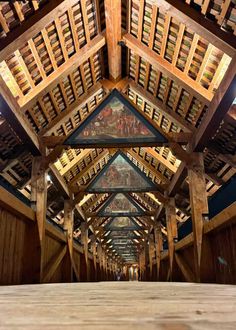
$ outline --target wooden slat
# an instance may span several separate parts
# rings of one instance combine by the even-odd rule
[[[8,56],[13,53],[22,46],[23,40],[25,42],[31,39],[37,35],[43,28],[52,22],[55,18],[59,16],[72,6],[78,1],[76,0],[53,0],[55,1],[50,1],[44,6],[39,10],[35,11],[35,13],[26,20],[19,26],[15,29],[9,32],[6,38],[1,40],[0,49],[0,62]]]
[[[30,92],[24,97],[19,100],[19,103],[23,111],[27,109],[35,103],[35,99],[46,94],[49,90],[54,88],[57,84],[59,79],[61,80],[76,68],[86,61],[88,59],[102,47],[103,47],[105,43],[105,39],[103,35],[98,35],[88,44],[81,49],[78,53],[71,57],[68,61],[64,63],[41,83],[40,83]]]
[[[169,0],[149,0],[154,4],[155,4],[166,14],[168,14],[175,18],[182,23],[186,25],[190,29],[202,36],[216,47],[221,50],[228,55],[232,57],[234,56],[236,47],[236,39],[232,37],[232,35],[222,30],[217,24],[206,18],[200,13],[196,10],[187,4],[183,1]]]
[[[155,68],[166,74],[167,76],[175,81],[185,88],[188,92],[192,93],[195,97],[204,103],[209,104],[213,97],[213,94],[207,90],[184,73],[159,55],[140,42],[134,37],[126,33],[123,37],[127,47],[129,48],[137,54],[138,54],[147,61]]]

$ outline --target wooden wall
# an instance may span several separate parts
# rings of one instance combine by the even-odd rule
[[[9,212],[1,206],[0,209],[0,283],[5,285],[10,284],[17,284],[21,283],[22,279],[23,262],[24,250],[25,232],[26,224],[19,215],[17,216]]]
[[[233,203],[228,207],[204,225],[204,231],[202,251],[201,270],[201,282],[209,283],[232,284],[236,284],[236,203]],[[188,266],[190,270],[194,273],[193,242],[193,236],[190,234],[175,245],[176,252],[181,257]],[[168,277],[169,262],[168,257],[168,252],[164,251],[162,258],[160,272],[160,278],[162,281],[166,281]],[[173,271],[173,281],[186,281],[186,279],[175,261]],[[154,269],[157,265],[153,265]]]

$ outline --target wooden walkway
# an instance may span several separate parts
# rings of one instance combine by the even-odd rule
[[[26,330],[31,329],[49,330],[100,329],[104,330],[121,329],[190,330],[219,330],[236,329],[236,286],[169,283],[117,282],[103,282],[97,283],[53,284],[18,286],[0,287],[0,329],[22,329]]]

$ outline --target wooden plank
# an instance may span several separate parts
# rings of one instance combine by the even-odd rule
[[[66,253],[66,246],[65,246],[61,249],[60,249],[58,253],[51,259],[49,263],[46,267],[44,273],[45,273],[43,278],[42,282],[45,283],[49,282],[52,277],[60,264],[62,261]]]
[[[185,280],[188,282],[194,282],[195,277],[191,269],[184,259],[179,253],[175,253],[175,260],[184,276]]]
[[[34,222],[35,220],[35,213],[31,208],[27,206],[16,197],[7,191],[7,190],[0,186],[0,206],[1,206],[12,212],[17,215],[20,215],[22,218],[22,220],[28,220]]]
[[[7,330],[14,328],[23,329],[44,328],[49,330],[53,326],[58,329],[63,325],[64,330],[75,329],[78,325],[80,329],[101,329],[105,330],[126,329],[134,330],[139,328],[148,329],[164,329],[168,330],[175,329],[198,329],[211,330],[221,326],[226,330],[234,329],[236,321],[235,305],[236,293],[235,286],[211,284],[157,283],[148,283],[133,281],[118,281],[114,282],[86,283],[14,286],[2,287],[0,294],[0,316],[3,328]],[[25,310],[22,306],[26,306],[30,317],[26,317]],[[117,313],[117,300],[119,304],[119,313]]]
[[[104,4],[105,6],[106,31],[106,36],[108,52],[109,79],[115,82],[121,79],[121,46],[118,45],[118,43],[121,39],[121,0],[105,0]]]
[[[211,43],[216,47],[221,50],[228,55],[232,57],[234,56],[236,47],[236,38],[230,33],[228,33],[219,27],[217,24],[206,18],[196,10],[187,4],[183,1],[169,0],[151,0],[152,3],[157,5],[165,14],[169,14],[174,17],[179,21],[184,24],[190,29],[197,33],[202,37],[203,37]]]
[[[32,165],[32,170],[31,201],[32,205],[35,209],[36,214],[36,218],[38,229],[39,239],[41,251],[40,266],[40,283],[43,279],[44,275],[44,269],[45,245],[45,226],[46,222],[47,200],[47,173],[42,166],[42,157],[34,157]]]
[[[172,79],[185,88],[185,90],[192,94],[198,99],[204,103],[208,105],[211,101],[213,97],[213,93],[207,90],[198,83],[188,76],[183,72],[174,66],[165,59],[155,52],[136,39],[136,38],[129,34],[124,34],[123,39],[127,47],[150,63],[153,67],[165,74]]]
[[[82,64],[101,48],[105,45],[105,37],[102,35],[98,35],[94,38],[74,55],[70,58],[64,63],[56,70],[45,79],[41,82],[31,91],[29,93],[19,100],[19,104],[23,112],[29,108],[34,104],[36,99],[43,96],[47,94],[49,90],[52,90],[58,83],[58,79],[62,80],[65,77],[76,68]]]
[[[0,49],[0,62],[8,56],[13,53],[29,40],[36,36],[45,26],[49,24],[57,17],[63,14],[66,10],[72,6],[78,1],[75,0],[53,0],[55,1],[50,1],[46,4],[41,9],[34,12],[34,14],[29,17],[25,20],[19,26],[8,33],[7,37],[1,40]]]

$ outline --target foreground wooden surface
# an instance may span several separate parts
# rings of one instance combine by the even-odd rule
[[[165,283],[116,282],[96,283],[54,284],[0,287],[0,329],[132,329],[188,330],[209,329],[215,330],[236,329],[236,286]]]

